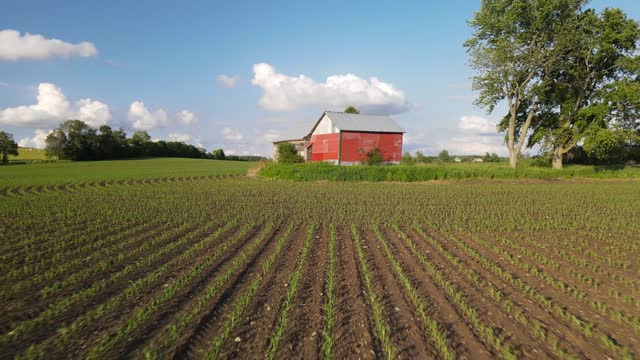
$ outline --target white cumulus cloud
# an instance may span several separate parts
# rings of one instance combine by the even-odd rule
[[[265,63],[253,65],[254,76],[252,80],[253,84],[263,89],[263,94],[258,103],[264,108],[273,111],[288,111],[307,106],[319,106],[323,108],[342,108],[350,105],[354,105],[363,112],[393,114],[407,111],[412,107],[407,100],[404,93],[389,83],[384,82],[375,77],[364,79],[352,74],[334,75],[327,77],[324,83],[320,83],[304,75],[294,76],[278,73],[272,65]]]
[[[73,119],[77,119],[85,121],[89,125],[96,127],[106,124],[111,120],[111,113],[107,104],[87,98],[79,100],[73,106],[69,103],[61,89],[50,83],[41,83],[38,87],[37,104],[2,109],[0,112],[0,124],[22,127],[44,127],[55,126],[64,120]]]
[[[56,57],[68,58],[72,56],[83,57],[96,56],[97,50],[94,44],[90,42],[82,42],[75,44],[70,43],[57,39],[47,39],[41,35],[26,33],[22,35],[16,30],[9,29],[5,30],[0,30],[0,60],[13,61],[24,59],[41,60]]]
[[[198,120],[195,114],[192,112],[188,110],[181,110],[178,114],[178,119],[181,124],[185,125],[189,125],[194,123]]]
[[[162,109],[157,109],[153,111],[146,108],[145,104],[141,101],[135,101],[131,103],[128,112],[128,118],[133,129],[138,130],[143,130],[147,131],[159,127],[166,126],[168,122],[168,117],[166,111]]]
[[[18,145],[21,147],[25,147],[42,149],[45,148],[46,143],[45,142],[48,135],[54,131],[52,130],[36,129],[33,137],[29,137],[23,138],[18,141]]]
[[[228,140],[234,141],[238,141],[243,139],[243,134],[236,130],[228,127],[224,127],[221,132],[224,138]]]

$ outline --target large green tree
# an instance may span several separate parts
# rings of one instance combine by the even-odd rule
[[[568,31],[559,34],[554,44],[555,50],[562,55],[562,61],[556,62],[546,70],[544,81],[544,95],[540,107],[539,115],[534,118],[529,146],[538,144],[552,152],[552,168],[562,168],[563,156],[580,142],[585,140],[589,145],[586,150],[595,148],[602,149],[614,139],[625,139],[625,131],[620,126],[635,124],[639,117],[638,58],[634,53],[640,40],[640,30],[637,22],[629,18],[619,9],[605,9],[600,15],[590,9],[581,12]],[[593,146],[603,140],[602,146]]]
[[[8,163],[8,155],[13,155],[18,156],[18,144],[13,140],[13,135],[9,133],[4,131],[0,131],[0,152],[2,155],[2,163]]]
[[[500,103],[507,102],[508,114],[498,126],[498,131],[506,131],[506,142],[509,153],[510,166],[515,168],[529,131],[530,125],[545,98],[545,76],[549,68],[562,61],[562,55],[555,50],[555,44],[560,34],[566,33],[579,17],[582,7],[586,4],[586,0],[549,0],[543,1],[521,0],[483,0],[480,8],[469,23],[473,30],[473,36],[464,43],[470,56],[470,64],[478,74],[473,77],[473,89],[480,92],[475,104],[493,112]]]
[[[45,141],[45,154],[50,157],[54,157],[58,160],[64,158],[65,150],[67,143],[67,137],[65,133],[61,128],[57,128],[51,133],[47,137]]]

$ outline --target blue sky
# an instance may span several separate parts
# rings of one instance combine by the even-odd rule
[[[472,73],[462,44],[471,34],[466,22],[479,6],[479,1],[224,1],[179,2],[171,1],[72,1],[58,2],[25,0],[4,3],[0,16],[0,129],[11,132],[23,145],[40,146],[48,130],[67,118],[81,118],[92,124],[125,128],[129,134],[138,129],[147,130],[154,139],[180,140],[212,149],[220,147],[233,153],[271,155],[270,140],[303,132],[325,110],[341,110],[349,103],[373,113],[389,113],[406,131],[405,150],[434,154],[445,148],[454,154],[494,152],[506,154],[501,134],[492,135],[501,112],[490,115],[473,106],[474,95],[470,88]],[[640,3],[636,0],[601,1],[592,1],[591,7],[617,6],[636,19],[640,19]],[[26,37],[26,33],[40,37]]]

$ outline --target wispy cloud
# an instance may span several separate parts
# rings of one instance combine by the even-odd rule
[[[9,29],[5,30],[0,30],[0,60],[13,61],[26,59],[35,60],[40,60],[58,57],[60,58],[77,57],[90,57],[97,55],[97,50],[94,44],[90,42],[82,42],[75,44],[70,43],[57,39],[47,39],[41,35],[26,33],[22,35],[16,30]]]
[[[223,74],[219,74],[221,75],[218,75],[216,81],[218,85],[224,87],[229,88],[233,88],[237,86],[239,82],[239,77],[237,76],[231,76]]]

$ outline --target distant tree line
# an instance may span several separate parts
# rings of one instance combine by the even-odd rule
[[[443,163],[450,162],[454,162],[456,158],[460,160],[460,162],[470,162],[475,159],[480,158],[484,162],[499,162],[506,161],[495,153],[491,153],[486,152],[484,156],[480,155],[450,155],[446,149],[439,152],[438,156],[426,156],[420,151],[416,151],[413,156],[408,152],[404,152],[402,158],[401,163],[404,165],[411,165],[419,163],[433,163],[438,162]]]
[[[82,161],[119,159],[145,157],[174,157],[246,161],[254,161],[261,157],[253,156],[226,156],[222,148],[209,153],[205,149],[181,142],[171,141],[152,141],[147,131],[136,131],[129,139],[124,129],[114,130],[105,124],[96,129],[79,120],[67,120],[46,137],[46,145],[45,149],[47,156],[68,160]]]

